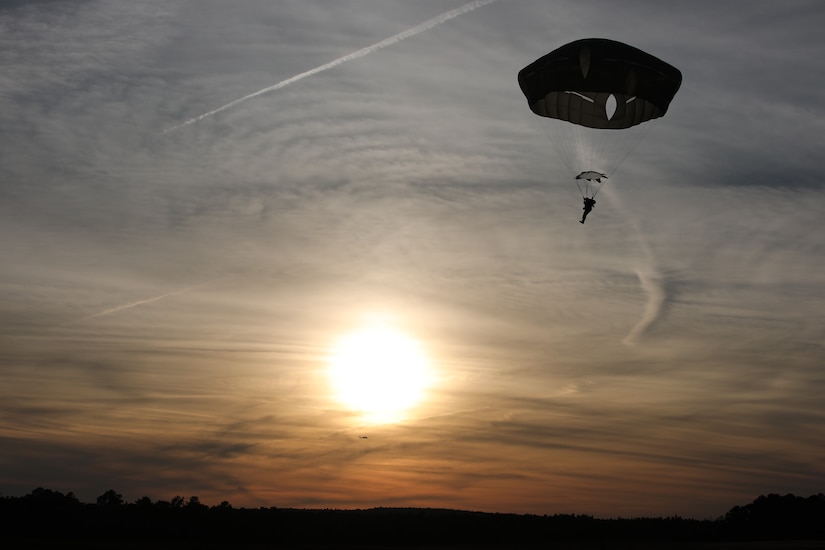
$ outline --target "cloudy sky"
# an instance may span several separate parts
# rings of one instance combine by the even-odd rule
[[[75,494],[86,502],[113,488],[128,500],[196,495],[209,505],[319,507],[428,506],[519,513],[716,517],[767,492],[812,495],[825,490],[825,187],[820,164],[825,142],[825,5],[816,1],[649,2],[509,0],[467,5],[461,0],[28,0],[0,1],[0,494],[20,496],[39,486]],[[587,36],[630,42],[680,68],[684,82],[665,118],[651,122],[643,139],[610,178],[585,226],[572,172],[519,90],[515,77],[522,67],[560,45]],[[381,372],[425,369],[416,399],[357,377],[357,366],[378,349]],[[376,396],[409,406],[384,416],[369,411]],[[367,343],[347,362],[340,342],[354,333]],[[351,378],[362,391],[343,396],[331,373]]]

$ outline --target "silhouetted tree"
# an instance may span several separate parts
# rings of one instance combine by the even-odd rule
[[[147,496],[143,496],[135,501],[135,506],[139,508],[150,508],[154,505],[153,504],[152,500],[148,497]]]
[[[776,494],[762,495],[750,504],[743,506],[736,506],[729,511],[722,520],[727,534],[729,538],[771,539],[790,538],[808,538],[817,539],[825,537],[825,495],[819,494],[805,498],[788,494],[783,496]]]
[[[203,511],[208,509],[208,506],[201,503],[198,496],[191,496],[185,506],[185,509],[189,511]]]
[[[229,502],[225,500],[218,505],[213,507],[214,509],[223,510],[229,510],[233,509],[232,505]]]
[[[97,505],[101,507],[110,509],[123,507],[124,501],[122,495],[113,490],[110,489],[98,497],[96,501]]]

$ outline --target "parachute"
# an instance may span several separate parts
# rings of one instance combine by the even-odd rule
[[[667,63],[637,48],[609,39],[590,38],[571,42],[545,55],[524,68],[518,73],[518,82],[532,112],[548,119],[545,129],[570,172],[578,173],[575,180],[584,198],[594,198],[601,186],[635,148],[648,129],[642,123],[664,116],[681,83],[681,72]]]
[[[576,183],[583,197],[588,198],[593,198],[598,192],[603,184],[602,179],[608,179],[607,175],[603,173],[592,171],[585,171],[576,176]]]

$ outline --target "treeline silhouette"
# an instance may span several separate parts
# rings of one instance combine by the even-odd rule
[[[0,521],[3,539],[18,543],[18,547],[58,547],[57,543],[74,542],[82,545],[68,547],[96,547],[95,542],[112,547],[138,548],[147,547],[251,547],[282,548],[305,547],[389,548],[416,547],[500,547],[515,548],[564,546],[569,541],[594,542],[593,548],[605,548],[605,541],[666,541],[680,543],[696,543],[717,541],[825,540],[825,494],[806,497],[772,494],[761,496],[749,504],[735,507],[722,517],[712,520],[685,519],[680,517],[599,519],[586,515],[531,515],[474,512],[431,508],[377,508],[360,510],[267,508],[235,508],[227,501],[209,507],[195,497],[153,501],[146,496],[130,503],[112,489],[97,498],[95,503],[81,503],[72,492],[66,494],[39,487],[23,497],[0,497]]]

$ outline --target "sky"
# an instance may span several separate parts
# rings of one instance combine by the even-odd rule
[[[825,5],[817,1],[605,1],[319,0],[0,0],[0,495],[21,496],[39,486],[76,495],[86,503],[112,488],[129,500],[198,496],[207,505],[349,508],[415,506],[516,513],[715,518],[768,492],[806,496],[825,491],[825,181],[820,167],[825,135]],[[585,225],[580,224],[581,198],[558,142],[530,110],[515,78],[522,67],[568,41],[597,36],[630,43],[681,69],[684,82],[665,116],[645,124],[645,135],[605,185]],[[407,404],[389,415],[370,413],[369,401]],[[357,383],[347,400],[332,373]],[[372,382],[397,377],[416,394]],[[353,359],[341,359],[352,338],[363,343]],[[377,362],[367,379],[358,378],[358,363]]]

